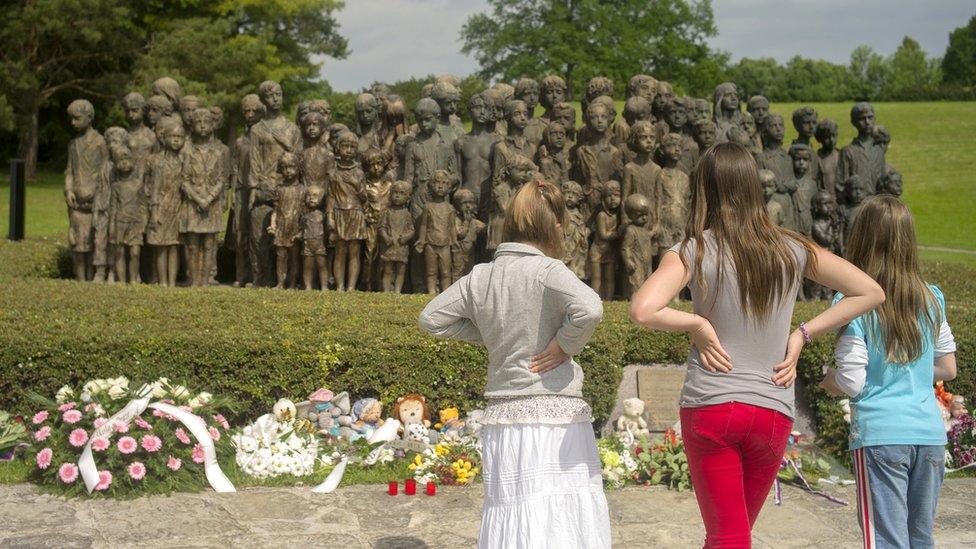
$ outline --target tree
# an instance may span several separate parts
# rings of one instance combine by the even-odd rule
[[[918,100],[933,95],[936,90],[939,80],[932,64],[917,41],[905,35],[902,43],[891,57],[889,61],[891,69],[886,98],[896,100]]]
[[[107,97],[113,86],[123,82],[129,66],[144,45],[144,35],[126,2],[118,0],[24,0],[6,8],[0,32],[0,91],[10,102],[18,130],[18,154],[26,158],[26,172],[30,178],[36,173],[40,110],[59,94],[68,91],[91,97]]]
[[[738,85],[745,95],[744,100],[753,95],[762,95],[773,101],[782,100],[783,94],[784,69],[775,59],[767,57],[757,59],[743,58],[728,69],[728,79]]]
[[[976,16],[973,16],[966,26],[957,28],[950,33],[949,43],[941,63],[943,83],[971,87],[976,86]]]
[[[631,74],[648,73],[684,88],[699,88],[702,84],[696,79],[695,67],[707,62],[708,70],[718,74],[723,63],[708,47],[705,39],[716,34],[710,2],[691,0],[489,0],[490,12],[472,15],[461,30],[462,52],[474,54],[481,67],[480,75],[487,80],[498,78],[511,82],[522,76],[538,76],[555,72],[567,81],[569,99],[592,76],[603,75],[612,78],[621,91]]]
[[[890,68],[883,56],[874,52],[869,46],[861,45],[852,52],[848,69],[851,79],[851,88],[853,99],[870,101],[882,98],[890,77]]]

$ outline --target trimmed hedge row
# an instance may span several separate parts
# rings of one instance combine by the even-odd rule
[[[481,392],[486,380],[485,351],[462,343],[437,341],[419,332],[415,320],[429,297],[370,293],[335,294],[262,289],[242,290],[223,287],[206,289],[95,285],[55,279],[71,262],[58,240],[34,240],[0,244],[0,408],[26,412],[24,388],[50,394],[65,383],[116,375],[144,378],[163,376],[238,399],[242,418],[264,413],[279,396],[301,397],[320,385],[349,391],[356,396],[375,395],[388,405],[404,392],[426,394],[434,407],[458,406],[465,410],[485,404]],[[686,335],[646,332],[635,327],[628,318],[627,303],[606,303],[604,321],[578,360],[586,372],[584,391],[599,423],[611,414],[624,365],[634,363],[681,363],[688,351]],[[976,329],[976,270],[930,263],[926,275],[944,289],[959,349],[960,376],[949,388],[970,398],[976,395],[976,379],[972,367]],[[827,337],[804,349],[798,374],[807,389],[799,394],[813,413],[823,447],[843,457],[848,431],[835,400],[816,388],[823,364],[832,361],[833,339]],[[799,303],[796,309],[796,322],[816,315],[825,305],[818,303]]]

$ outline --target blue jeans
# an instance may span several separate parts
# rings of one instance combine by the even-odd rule
[[[945,470],[945,450],[943,446],[920,445],[882,445],[859,448],[852,453],[857,484],[858,518],[862,529],[865,549],[903,548],[917,549],[934,547],[933,531],[937,505]]]

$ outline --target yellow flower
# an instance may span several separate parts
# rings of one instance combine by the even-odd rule
[[[414,462],[415,462],[417,466],[421,465],[423,461],[422,458],[420,454],[416,454],[415,457]]]
[[[412,463],[408,465],[408,469],[412,471],[416,469],[417,467],[417,465]]]

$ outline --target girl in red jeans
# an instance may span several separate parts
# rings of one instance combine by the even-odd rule
[[[680,400],[682,432],[693,484],[706,532],[705,547],[751,547],[751,530],[777,473],[792,425],[796,364],[803,345],[819,335],[844,325],[883,302],[885,294],[875,282],[849,263],[812,243],[807,237],[774,225],[767,215],[755,161],[745,147],[724,142],[706,150],[691,176],[691,212],[684,240],[667,251],[660,264],[631,300],[632,321],[652,329],[689,332],[693,344],[687,362],[687,373]],[[790,332],[793,307],[803,277],[841,292],[846,296],[829,309]],[[693,314],[667,307],[685,286],[691,287]]]

